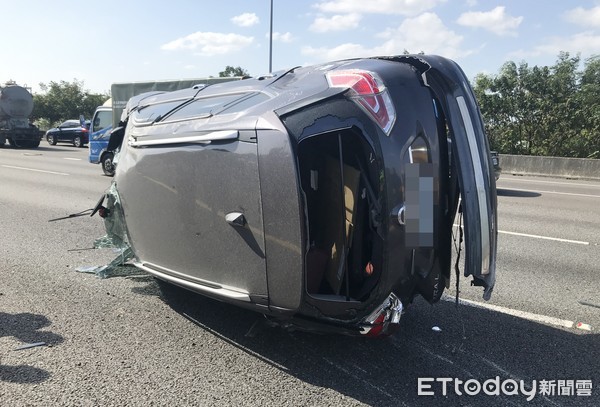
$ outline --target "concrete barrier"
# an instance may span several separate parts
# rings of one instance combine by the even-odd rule
[[[566,178],[587,179],[600,180],[600,159],[587,159],[575,158],[553,157],[513,155],[500,154],[500,164],[503,174],[536,175],[537,176],[549,176]]]

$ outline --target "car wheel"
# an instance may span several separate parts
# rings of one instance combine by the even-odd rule
[[[83,147],[83,144],[81,136],[75,136],[73,140],[73,145],[76,147]]]
[[[103,171],[106,176],[110,176],[110,177],[114,176],[115,172],[115,166],[113,162],[114,155],[112,152],[108,152],[103,155],[101,161]]]
[[[30,149],[34,149],[38,147],[40,143],[40,140],[28,140],[26,141],[22,141],[18,147],[21,148]]]
[[[38,139],[36,140],[30,141],[29,149],[30,148],[38,148],[40,144],[40,140]]]
[[[57,143],[57,142],[56,138],[52,135],[47,135],[46,138],[47,142],[51,145],[56,145]]]
[[[9,138],[7,139],[10,146],[16,149],[27,148],[27,141],[19,140],[15,140],[11,138]]]

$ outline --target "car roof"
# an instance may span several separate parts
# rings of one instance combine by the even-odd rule
[[[65,121],[61,124],[75,124],[79,125],[80,124],[80,120],[78,119],[70,119]],[[86,125],[87,124],[89,124],[92,122],[89,120],[85,120]]]

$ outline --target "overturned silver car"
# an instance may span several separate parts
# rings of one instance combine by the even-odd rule
[[[129,105],[127,123],[113,185],[99,205],[106,222],[109,239],[132,252],[134,265],[163,280],[218,299],[256,310],[281,324],[311,330],[373,336],[390,333],[397,327],[403,308],[418,294],[435,303],[450,284],[453,226],[457,210],[465,217],[465,275],[482,288],[486,300],[494,288],[496,255],[496,189],[489,148],[476,102],[466,77],[456,63],[438,56],[406,55],[340,61],[309,67],[300,67],[261,77],[138,98]]]

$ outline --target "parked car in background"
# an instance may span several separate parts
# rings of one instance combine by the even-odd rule
[[[500,162],[499,155],[497,151],[491,151],[490,153],[491,155],[493,167],[494,167],[494,171],[495,179],[498,180],[500,176],[501,172]]]
[[[90,121],[86,120],[84,124],[79,120],[67,120],[59,125],[58,127],[49,129],[46,133],[45,136],[46,141],[51,145],[55,145],[59,142],[67,142],[72,144],[76,147],[85,147],[89,141],[89,133]]]
[[[113,183],[94,210],[106,219],[107,241],[129,253],[134,265],[158,278],[220,300],[258,311],[285,327],[368,336],[391,334],[398,326],[403,310],[418,294],[431,303],[439,302],[445,287],[450,287],[453,227],[460,200],[465,232],[464,276],[472,278],[471,284],[481,287],[485,301],[490,298],[495,282],[497,239],[496,191],[488,142],[469,81],[456,63],[438,56],[404,55],[339,61],[282,71],[256,78],[193,88],[131,99],[126,110],[125,129]]]

